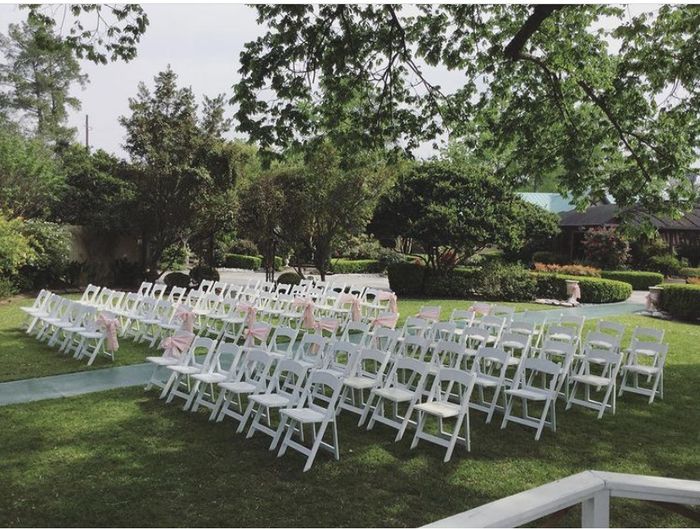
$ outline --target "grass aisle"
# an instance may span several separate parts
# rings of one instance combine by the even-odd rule
[[[268,451],[269,439],[258,434],[252,441],[233,434],[234,423],[210,424],[205,413],[191,414],[157,400],[157,393],[135,388],[0,408],[0,447],[0,525],[7,526],[171,526],[417,526],[585,469],[596,469],[700,480],[700,410],[696,399],[700,368],[700,326],[653,320],[638,316],[625,316],[611,319],[631,325],[653,325],[665,328],[671,352],[666,372],[666,398],[650,406],[642,396],[626,395],[618,401],[618,413],[596,421],[594,412],[577,408],[565,412],[559,403],[557,434],[545,429],[541,442],[534,442],[534,431],[513,425],[502,431],[497,416],[492,425],[485,425],[481,414],[472,414],[472,453],[457,449],[450,464],[442,464],[443,449],[424,443],[410,451],[411,433],[396,445],[393,431],[379,425],[370,433],[356,427],[356,417],[344,412],[340,417],[341,460],[337,462],[322,453],[310,472],[302,474],[303,459],[292,451],[280,460]],[[613,526],[693,526],[691,521],[652,505],[616,499],[611,503]],[[578,513],[573,511],[556,525],[576,525]]]

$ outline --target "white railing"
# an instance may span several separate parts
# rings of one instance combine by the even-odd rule
[[[465,512],[435,522],[425,527],[517,527],[578,504],[582,505],[581,527],[609,527],[609,516],[610,498],[617,497],[684,505],[700,505],[700,481],[687,480],[599,471],[585,471],[481,506]],[[695,517],[697,511],[690,511]]]

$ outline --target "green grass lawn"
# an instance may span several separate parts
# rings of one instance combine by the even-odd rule
[[[258,434],[252,441],[234,433],[234,423],[210,424],[205,413],[182,413],[179,404],[165,405],[155,393],[133,388],[0,408],[0,447],[0,525],[9,526],[155,526],[417,526],[589,468],[700,480],[700,408],[697,403],[697,390],[700,379],[700,326],[635,316],[608,318],[629,325],[651,325],[666,328],[670,351],[666,373],[666,398],[648,406],[644,397],[628,394],[619,399],[617,413],[597,420],[593,411],[577,408],[567,411],[558,405],[558,432],[545,431],[541,441],[534,442],[534,431],[513,424],[501,431],[498,416],[487,426],[481,414],[472,413],[472,453],[457,448],[450,464],[442,463],[444,449],[425,443],[410,451],[411,432],[398,444],[393,443],[394,432],[378,424],[371,433],[356,427],[356,417],[344,411],[339,418],[341,457],[338,463],[322,452],[310,472],[302,474],[303,458],[292,451],[280,459],[268,451],[269,439]],[[613,526],[693,526],[693,522],[656,506],[628,500],[613,499],[611,513]],[[577,511],[555,521],[556,525],[577,525]]]
[[[0,382],[22,379],[139,363],[143,362],[146,356],[154,354],[154,350],[149,348],[144,344],[136,344],[130,339],[121,340],[115,363],[105,356],[98,357],[92,366],[88,367],[85,360],[78,361],[69,356],[60,355],[55,348],[51,348],[29,336],[20,328],[25,316],[19,307],[31,305],[33,298],[25,296],[18,296],[0,303]],[[467,308],[472,302],[453,300],[416,300],[408,299],[398,301],[401,314],[401,326],[407,315],[417,314],[421,305],[441,305],[443,318],[447,319],[454,308]],[[520,310],[540,310],[546,306],[528,303],[508,303]],[[70,296],[77,299],[77,294]]]

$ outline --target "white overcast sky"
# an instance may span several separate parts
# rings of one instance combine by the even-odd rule
[[[72,93],[82,101],[82,110],[70,114],[70,125],[78,128],[78,140],[84,141],[84,116],[88,113],[90,120],[90,145],[126,157],[121,145],[124,141],[124,132],[118,121],[118,116],[129,114],[128,99],[136,94],[138,82],[144,81],[151,87],[154,75],[170,65],[178,75],[180,85],[191,86],[200,103],[204,94],[213,96],[219,93],[232,94],[231,86],[238,80],[239,55],[245,43],[260,35],[263,29],[257,25],[255,9],[242,4],[142,4],[149,17],[150,24],[138,47],[138,57],[129,63],[115,62],[98,66],[88,61],[82,61],[82,69],[90,78],[84,90],[77,86]],[[0,31],[6,33],[8,24],[20,22],[26,18],[26,11],[13,4],[0,4]],[[431,80],[449,91],[459,83],[459,74],[431,68]],[[654,7],[648,4],[632,6],[630,10],[633,15]],[[426,145],[419,154],[428,155],[430,150]]]

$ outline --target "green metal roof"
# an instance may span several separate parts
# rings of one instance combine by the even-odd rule
[[[536,205],[548,211],[555,213],[559,213],[572,210],[574,207],[569,198],[563,196],[558,193],[521,192],[516,193],[524,200],[528,202]]]

